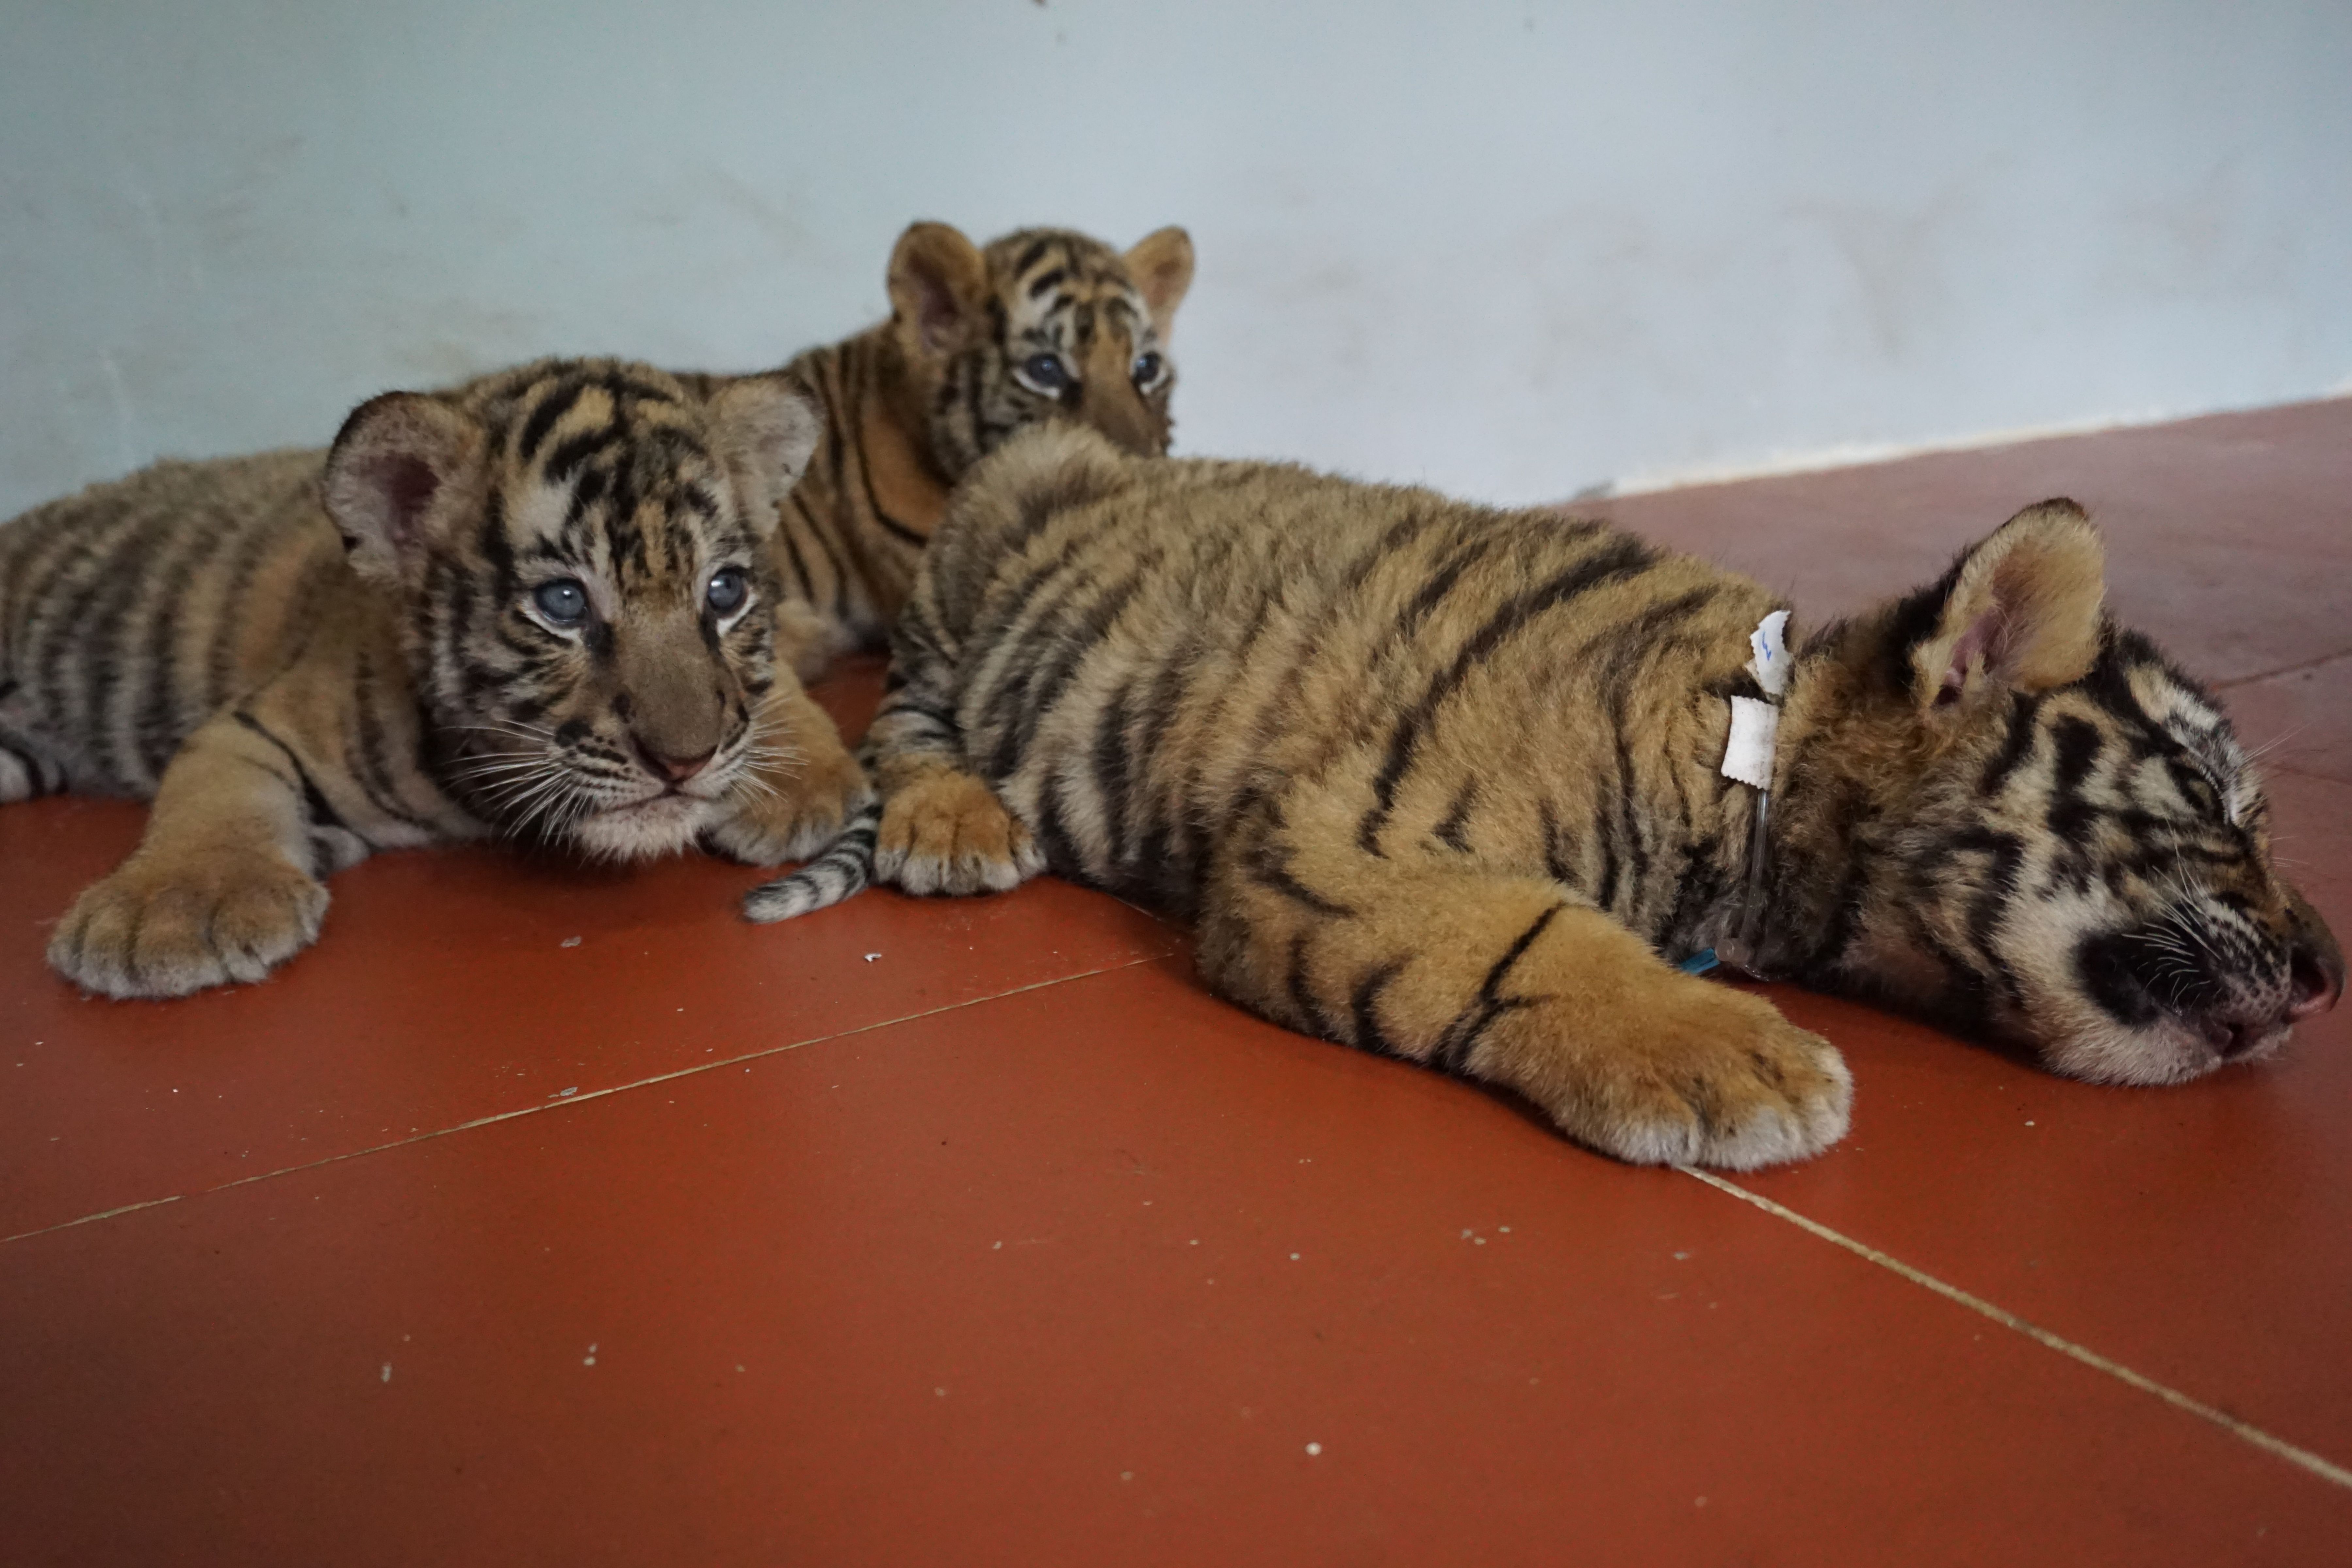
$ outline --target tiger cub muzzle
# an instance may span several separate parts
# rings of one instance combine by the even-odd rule
[[[2345,987],[2343,960],[2330,931],[2298,896],[2267,918],[2239,897],[2193,896],[2173,900],[2159,917],[2124,929],[2095,932],[2077,942],[2072,959],[2081,984],[2116,1026],[2140,1034],[2177,1035],[2179,1050],[2169,1055],[2193,1068],[2199,1048],[2219,1063],[2267,1057],[2285,1042],[2294,1024],[2333,1007]]]

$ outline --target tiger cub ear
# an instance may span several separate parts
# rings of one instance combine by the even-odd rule
[[[420,559],[427,544],[479,505],[482,432],[470,417],[438,398],[413,393],[389,393],[362,403],[346,420],[330,449],[320,491],[326,511],[342,535],[351,564],[362,577],[386,582],[398,581],[406,566]]]
[[[962,232],[946,224],[927,221],[912,224],[898,240],[888,266],[887,287],[901,342],[923,358],[945,357],[968,345],[981,324],[982,309],[988,293],[987,268],[981,252]]]
[[[710,415],[717,452],[738,489],[751,526],[763,538],[772,532],[778,522],[778,510],[804,471],[822,435],[822,424],[815,406],[803,392],[779,375],[740,377],[725,384],[711,400]]]
[[[2071,500],[2055,499],[2024,510],[1962,555],[1942,582],[1924,594],[1934,605],[1933,628],[1909,649],[1912,695],[1922,709],[1950,705],[1995,686],[2031,693],[2070,683],[2087,675],[2098,654],[2103,620],[2104,548],[2082,508]]]
[[[1188,291],[1194,269],[1194,251],[1188,234],[1181,226],[1169,226],[1148,236],[1125,253],[1123,260],[1142,296],[1157,332],[1164,342],[1171,335],[1173,315]]]

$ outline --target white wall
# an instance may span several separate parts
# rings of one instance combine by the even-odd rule
[[[866,0],[830,5],[158,0],[0,0],[0,513],[155,457],[323,441],[347,405],[387,385],[429,384],[541,352],[614,351],[688,364],[754,367],[878,317],[888,244],[909,218],[941,216],[981,237],[1028,221],[1069,223],[1125,243],[1171,219],[1192,229],[1202,267],[1178,330],[1180,450],[1281,455],[1502,499],[1557,498],[1610,478],[1759,465],[1782,454],[2263,403],[2342,389],[2352,372],[2352,5],[2331,4],[1688,4]]]

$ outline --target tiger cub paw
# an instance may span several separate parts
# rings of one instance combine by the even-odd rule
[[[269,852],[233,851],[165,865],[142,865],[136,858],[84,891],[60,921],[47,952],[51,966],[86,991],[120,999],[173,997],[221,984],[255,982],[317,939],[329,900],[327,889],[306,872]]]
[[[819,853],[841,833],[852,816],[875,799],[873,786],[855,758],[836,745],[818,754],[791,776],[763,775],[739,787],[722,817],[703,831],[700,841],[707,849],[748,865],[765,866],[806,859]]]
[[[1014,818],[982,780],[964,773],[937,773],[892,793],[886,802],[875,858],[877,879],[914,894],[969,894],[1008,890],[1045,869],[1045,857],[1026,827]]]
[[[1592,1053],[1552,1110],[1563,1131],[1580,1141],[1632,1163],[1700,1165],[1748,1171],[1819,1154],[1843,1136],[1851,1121],[1852,1078],[1840,1054],[1826,1039],[1791,1025],[1769,1002],[1720,984],[1676,976],[1671,1003],[1660,1009],[1650,1032],[1622,1051]]]

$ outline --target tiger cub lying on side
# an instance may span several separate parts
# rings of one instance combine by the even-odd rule
[[[1124,253],[1068,230],[1023,229],[980,247],[950,225],[914,223],[897,241],[887,271],[892,317],[849,340],[804,352],[783,369],[820,406],[824,434],[805,476],[788,499],[771,552],[786,595],[778,616],[782,656],[804,679],[814,678],[840,652],[881,646],[914,581],[922,547],[944,513],[950,489],[980,457],[1019,430],[1055,418],[1088,425],[1132,453],[1161,455],[1169,446],[1174,372],[1167,342],[1193,271],[1192,246],[1181,227],[1160,228]]]
[[[829,839],[872,793],[830,723],[773,656],[776,582],[761,548],[819,435],[813,409],[782,377],[687,384],[641,363],[552,360],[433,395],[390,393],[354,411],[331,449],[156,466],[0,525],[0,802],[62,789],[154,797],[142,843],[120,868],[81,894],[54,932],[51,963],[89,990],[120,997],[173,995],[261,975],[316,939],[328,900],[322,879],[377,849],[495,834],[561,843],[614,858],[653,856],[703,842],[757,864],[798,858]]]
[[[1539,1104],[1570,1137],[1626,1160],[1753,1167],[1815,1153],[1847,1129],[1851,1080],[1838,1052],[1756,996],[1678,972],[1675,963],[1742,934],[1745,889],[1761,893],[1743,961],[1757,973],[1890,1000],[2031,1046],[2053,1070],[2108,1082],[2171,1083],[2269,1053],[2343,990],[2344,963],[2326,926],[2272,864],[2261,788],[2212,699],[2103,613],[2103,547],[2072,502],[2030,508],[1968,551],[1942,580],[1864,616],[1816,628],[1796,650],[1778,721],[1760,864],[1749,866],[1759,792],[1724,776],[1734,699],[1762,700],[1749,636],[1778,603],[1757,584],[1603,526],[1248,463],[1135,461],[1079,431],[1026,436],[976,468],[936,538],[898,633],[890,688],[869,740],[882,792],[878,873],[909,891],[980,892],[1052,869],[1195,920],[1202,973],[1214,990],[1287,1026],[1507,1086]],[[751,896],[753,918],[792,912],[861,842]]]

